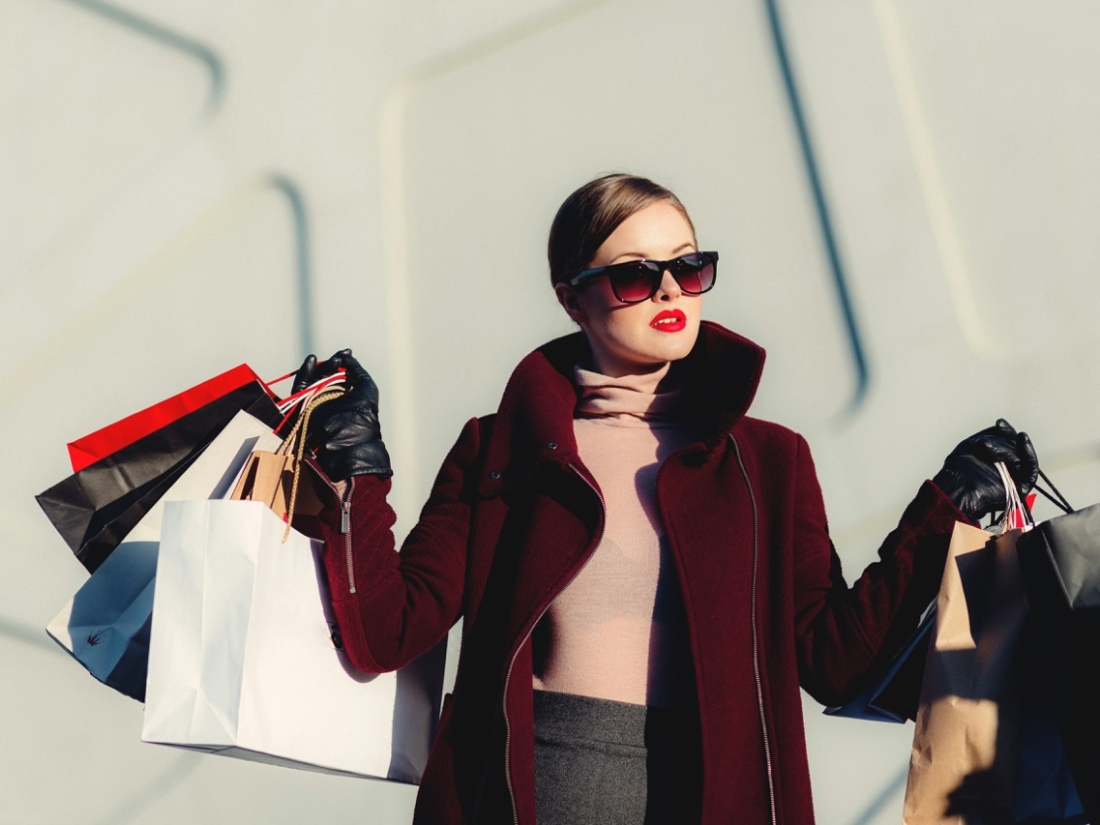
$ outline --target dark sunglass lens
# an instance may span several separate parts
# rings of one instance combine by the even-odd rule
[[[707,291],[713,286],[715,277],[715,264],[709,257],[701,254],[690,254],[682,257],[675,262],[675,266],[670,268],[679,285],[684,292],[690,294],[700,294]]]
[[[622,301],[630,303],[643,301],[650,297],[653,291],[653,270],[642,262],[620,265],[609,273],[614,293]]]

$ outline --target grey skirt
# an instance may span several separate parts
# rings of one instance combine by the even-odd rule
[[[700,821],[701,769],[698,719],[693,712],[645,706],[581,696],[535,690],[534,696],[536,808],[538,825],[655,825],[662,822],[683,825]]]

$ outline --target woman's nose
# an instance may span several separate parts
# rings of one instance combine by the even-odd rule
[[[678,283],[669,270],[665,269],[662,274],[662,279],[659,287],[657,291],[654,295],[654,300],[661,301],[669,301],[673,300],[681,295],[682,291]]]

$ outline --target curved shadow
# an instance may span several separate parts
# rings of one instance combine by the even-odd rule
[[[404,462],[400,481],[395,481],[390,499],[398,513],[418,511],[421,503],[413,493],[420,488],[420,480],[416,423],[420,418],[413,376],[417,375],[413,355],[413,302],[408,261],[410,240],[406,212],[409,169],[405,153],[407,144],[406,129],[411,105],[417,94],[431,82],[584,15],[615,0],[570,0],[470,41],[423,64],[402,78],[387,91],[380,107],[378,160],[380,173],[383,265],[388,276],[384,299],[391,339],[390,356],[393,385],[389,392],[391,415],[390,439],[401,446]]]
[[[291,210],[296,242],[296,257],[297,291],[301,356],[315,352],[314,342],[312,275],[310,257],[310,240],[308,216],[304,200],[299,187],[293,180],[283,174],[273,173],[267,177],[267,183],[286,197]]]
[[[224,96],[225,84],[225,74],[223,62],[212,48],[129,11],[98,0],[65,0],[70,3],[97,14],[134,32],[151,38],[202,62],[210,73],[210,91],[205,107],[207,115],[213,114],[220,106]]]

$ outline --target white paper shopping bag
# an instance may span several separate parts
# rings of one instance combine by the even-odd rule
[[[418,783],[427,756],[440,702],[443,647],[398,672],[368,676],[356,670],[334,643],[320,544],[292,530],[284,544],[285,523],[259,501],[187,501],[166,504],[155,598],[142,740],[295,767]]]
[[[149,630],[164,503],[174,500],[218,498],[227,496],[251,453],[256,449],[270,450],[282,443],[270,427],[246,412],[240,411],[142,518],[74,596],[49,623],[46,631],[102,682],[139,701],[144,697]]]

